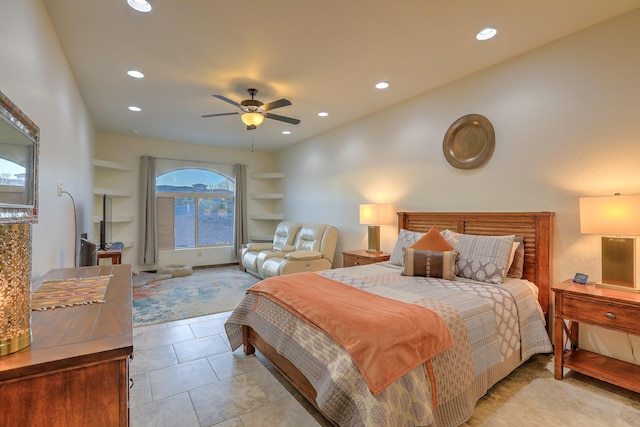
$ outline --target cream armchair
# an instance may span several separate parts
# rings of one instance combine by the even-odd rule
[[[277,228],[273,244],[249,244],[242,252],[242,263],[245,271],[262,278],[299,272],[324,270],[331,269],[337,243],[338,232],[335,227],[325,224],[312,224],[280,223]],[[295,229],[294,239],[290,240],[291,232]],[[298,226],[297,230],[292,224]]]
[[[273,243],[248,243],[241,251],[240,260],[241,264],[245,271],[257,276],[262,277],[259,272],[259,266],[270,257],[275,257],[284,256],[285,252],[290,252],[294,249],[294,245],[297,234],[301,227],[301,224],[293,222],[280,222],[275,230]]]

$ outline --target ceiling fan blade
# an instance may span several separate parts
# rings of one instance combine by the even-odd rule
[[[231,104],[239,108],[240,108],[240,104],[222,95],[215,95],[211,95],[216,98]]]
[[[289,100],[285,99],[281,99],[262,105],[262,107],[261,107],[264,111],[268,111],[273,109],[280,108],[286,106],[292,105],[292,104]]]
[[[216,117],[221,116],[236,115],[241,114],[238,112],[233,112],[229,113],[221,113],[204,115],[200,116],[203,118]]]
[[[269,113],[265,113],[265,117],[267,118],[276,120],[296,125],[300,123],[300,120],[298,119],[282,116]]]

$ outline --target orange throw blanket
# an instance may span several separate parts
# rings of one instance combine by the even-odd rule
[[[426,308],[375,295],[323,277],[314,273],[299,273],[265,279],[248,289],[247,293],[261,295],[283,306],[303,320],[320,328],[339,342],[350,354],[373,394],[377,395],[400,377],[453,345],[452,336],[444,320],[436,313]]]

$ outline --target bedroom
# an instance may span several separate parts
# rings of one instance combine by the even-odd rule
[[[287,217],[334,224],[341,232],[339,251],[365,247],[367,229],[357,223],[357,204],[372,201],[393,203],[397,210],[455,211],[546,210],[555,212],[554,280],[561,281],[580,270],[595,279],[599,276],[599,237],[579,234],[578,198],[585,195],[638,194],[640,147],[640,78],[637,72],[640,65],[640,13],[637,9],[412,99],[380,113],[356,121],[276,153],[261,153],[251,158],[256,170],[282,170],[288,178],[283,184]],[[109,160],[135,164],[127,156],[138,156],[152,144],[162,157],[170,157],[182,149],[176,143],[97,134],[43,5],[38,2],[9,2],[1,7],[10,9],[0,17],[0,21],[10,38],[2,37],[0,87],[49,134],[41,148],[41,220],[34,228],[34,276],[40,276],[51,268],[73,265],[73,248],[69,238],[74,227],[68,199],[56,197],[55,182],[60,181],[84,204],[78,215],[87,229],[92,219],[92,157],[107,156]],[[489,116],[497,130],[495,154],[484,168],[463,173],[450,167],[441,156],[441,141],[448,126],[460,116],[474,111]],[[640,342],[598,331],[590,343],[600,351],[631,360]],[[392,246],[396,232],[394,224],[382,226],[382,247],[388,251]],[[247,157],[249,152],[221,149],[214,153],[229,162]],[[189,146],[193,157],[209,154],[206,147]]]

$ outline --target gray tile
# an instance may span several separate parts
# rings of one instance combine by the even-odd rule
[[[143,350],[138,350],[134,348],[134,357],[130,364],[130,371],[131,375],[135,375],[160,369],[170,366],[177,365],[178,361],[174,349],[171,345]]]
[[[193,403],[201,425],[205,426],[214,425],[223,421],[234,418],[271,403],[267,397],[250,375],[241,375],[230,379],[196,389],[190,392]]]
[[[152,395],[154,401],[213,383],[218,382],[218,380],[206,359],[200,359],[195,361],[181,364],[163,369],[150,372],[149,377]]]
[[[293,397],[289,396],[288,397],[240,416],[244,424],[253,427],[270,427],[274,426],[283,427],[316,427],[320,426],[309,413],[307,413]]]
[[[228,379],[232,377],[249,373],[256,370],[265,369],[258,359],[253,355],[244,355],[241,349],[232,353],[228,352],[213,356],[208,357],[207,359],[211,365],[217,377],[221,380]]]
[[[145,333],[145,340],[147,348],[152,348],[191,340],[196,338],[188,325],[179,326],[168,328],[151,330]]]
[[[152,402],[152,397],[148,372],[143,374],[135,375],[131,377],[133,381],[133,385],[130,390],[130,394],[129,401],[130,407],[142,406],[143,405]]]
[[[200,338],[220,334],[225,334],[224,325],[227,319],[225,318],[216,318],[192,324],[190,326],[196,338]]]
[[[230,352],[230,347],[217,335],[189,341],[187,342],[174,344],[174,348],[177,356],[180,363],[191,361],[226,352]]]
[[[200,427],[197,417],[188,393],[183,393],[170,397],[144,405],[130,408],[131,427]]]

